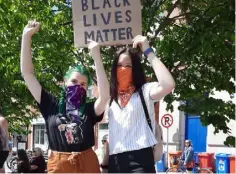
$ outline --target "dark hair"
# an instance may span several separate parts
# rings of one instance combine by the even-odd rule
[[[132,65],[132,80],[133,84],[136,88],[136,91],[143,86],[146,82],[145,74],[141,63],[141,57],[139,52],[134,49],[127,47],[122,49],[116,54],[115,60],[114,58],[113,64],[111,70],[110,89],[111,94],[111,98],[117,102],[118,100],[117,81],[117,67],[120,55],[123,54],[127,54],[130,56]]]
[[[17,151],[18,161],[21,161],[22,163],[22,167],[21,165],[22,169],[26,170],[22,173],[30,172],[30,165],[28,157],[26,151],[22,149],[20,149]],[[19,170],[18,172],[20,172]]]

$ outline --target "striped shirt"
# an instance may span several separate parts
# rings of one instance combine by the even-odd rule
[[[137,91],[131,97],[128,103],[125,108],[120,108],[118,104],[114,100],[108,110],[109,128],[109,155],[115,154],[142,149],[144,148],[151,147],[157,143],[156,139],[154,135],[148,125],[145,115],[140,97]],[[151,83],[146,83],[142,88],[144,97],[152,124],[153,129],[155,129],[155,116],[154,103],[155,101],[151,99],[150,95],[150,91],[153,86],[158,87],[158,82],[153,82]]]

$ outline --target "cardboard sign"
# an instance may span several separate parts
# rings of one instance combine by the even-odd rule
[[[122,45],[131,44],[134,37],[142,34],[141,15],[141,4],[140,0],[73,0],[72,3],[73,20],[74,34],[74,39],[75,47],[87,47],[87,40],[89,39],[93,40],[97,42],[102,46],[117,45]]]

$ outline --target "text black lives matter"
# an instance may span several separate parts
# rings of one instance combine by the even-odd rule
[[[85,12],[89,10],[94,12],[89,19],[88,15],[83,15],[83,23],[85,28],[87,27],[91,27],[99,25],[97,21],[102,21],[103,26],[108,26],[112,20],[112,18],[115,23],[116,24],[120,24],[124,23],[126,25],[125,27],[117,28],[111,28],[107,29],[104,27],[100,30],[84,31],[84,41],[86,45],[88,39],[94,40],[97,42],[103,42],[121,40],[126,40],[133,39],[132,28],[131,26],[127,26],[127,24],[131,23],[132,19],[131,17],[132,11],[130,10],[126,10],[123,16],[122,11],[121,12],[122,7],[126,7],[130,6],[130,4],[129,0],[103,0],[102,2],[97,0],[91,0],[91,5],[88,4],[88,0],[81,0],[82,6],[82,11]],[[117,8],[117,10],[113,12],[104,12],[96,13],[97,10],[106,9],[108,8]]]

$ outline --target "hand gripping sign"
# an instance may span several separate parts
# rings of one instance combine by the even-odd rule
[[[93,40],[97,42],[102,46],[119,45],[124,45],[131,44],[134,37],[142,34],[141,8],[141,4],[140,0],[72,0],[73,25],[74,29],[74,39],[75,47],[87,47],[88,43],[87,40],[89,39]]]

